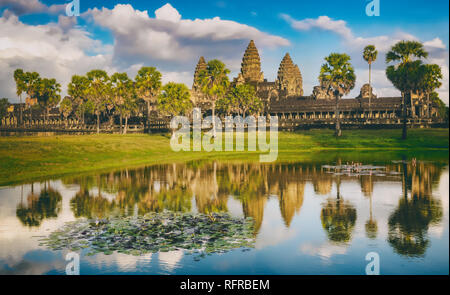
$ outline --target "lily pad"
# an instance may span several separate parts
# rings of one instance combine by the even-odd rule
[[[254,221],[250,218],[234,218],[225,213],[202,214],[182,213],[176,213],[165,211],[161,213],[150,213],[143,216],[133,217],[112,217],[108,219],[96,220],[81,219],[77,221],[68,223],[60,229],[50,234],[48,238],[39,240],[42,244],[53,250],[60,250],[64,249],[75,250],[86,249],[89,256],[99,253],[110,255],[115,252],[138,256],[149,253],[164,252],[179,250],[183,250],[187,253],[194,254],[194,260],[205,257],[205,254],[224,253],[233,249],[242,248],[246,250],[254,248],[255,239],[254,232]]]

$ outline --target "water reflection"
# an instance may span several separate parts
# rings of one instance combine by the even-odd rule
[[[43,190],[38,195],[34,193],[34,189],[32,188],[31,192],[26,199],[26,204],[21,198],[21,202],[17,205],[16,216],[18,217],[22,224],[28,226],[28,227],[39,226],[44,219],[51,218],[56,218],[61,210],[61,204],[62,198],[61,194],[57,191],[51,188],[50,185],[45,182],[45,186]],[[23,193],[23,187],[22,190]]]
[[[181,164],[159,165],[137,169],[125,169],[108,173],[63,178],[60,185],[53,181],[42,182],[37,190],[32,184],[10,189],[16,199],[3,198],[3,202],[11,202],[16,221],[24,227],[42,235],[43,225],[53,220],[59,220],[59,224],[74,218],[105,218],[109,216],[134,216],[167,210],[179,212],[198,212],[202,213],[223,212],[251,217],[255,220],[255,231],[258,249],[296,241],[297,247],[313,253],[319,244],[323,253],[338,249],[340,255],[351,255],[345,252],[353,243],[383,245],[401,257],[415,257],[424,258],[432,243],[431,230],[448,233],[448,204],[441,201],[448,197],[448,188],[444,195],[436,194],[436,187],[448,163],[404,160],[377,164],[377,173],[371,173],[365,168],[360,172],[341,170],[331,170],[320,164],[276,163],[272,164],[244,163],[200,162]],[[0,209],[0,233],[4,222],[11,223],[8,213],[1,208],[7,205],[1,204]],[[0,239],[0,245],[6,245],[4,249],[13,249],[3,235]],[[7,254],[0,252],[0,263]],[[327,165],[342,165],[339,160]],[[2,189],[0,196],[10,190]],[[167,271],[176,269],[174,263]],[[448,240],[443,246],[448,250]]]
[[[398,254],[414,257],[424,255],[429,244],[429,240],[427,236],[429,226],[438,223],[442,220],[443,212],[441,204],[439,200],[433,198],[431,194],[433,180],[441,174],[433,167],[428,168],[422,163],[412,165],[408,167],[407,163],[403,163],[403,175],[402,179],[403,185],[403,196],[399,199],[398,207],[389,218],[389,229],[388,242]],[[407,191],[411,189],[411,194],[409,197]]]
[[[391,216],[389,224],[393,232],[393,244],[397,244],[394,232],[396,227],[401,232],[408,232],[407,236],[420,231],[413,226],[414,222],[422,224],[425,231],[430,222],[439,222],[442,215],[439,202],[431,198],[432,184],[439,179],[442,167],[436,164],[422,162],[413,164],[402,162],[385,165],[385,173],[376,175],[365,175],[338,173],[332,173],[325,171],[322,165],[308,165],[280,164],[267,165],[253,164],[227,164],[215,163],[161,165],[132,170],[127,169],[104,174],[61,179],[66,186],[79,185],[79,191],[70,199],[70,206],[75,217],[104,218],[112,214],[117,214],[127,216],[167,210],[179,212],[187,212],[193,210],[191,199],[194,198],[197,211],[202,213],[221,212],[228,212],[227,203],[230,196],[241,202],[245,217],[253,217],[256,222],[256,232],[260,227],[263,219],[266,202],[269,197],[278,197],[279,207],[285,225],[289,227],[295,214],[299,214],[303,203],[306,182],[311,181],[316,195],[327,196],[321,212],[322,225],[330,240],[336,242],[348,242],[357,217],[356,209],[340,192],[341,182],[355,178],[359,180],[361,193],[369,199],[370,214],[366,224],[366,235],[373,239],[377,236],[377,222],[372,212],[372,195],[374,182],[402,181],[404,188],[404,197],[400,199],[398,208]],[[17,216],[26,226],[39,226],[42,219],[56,217],[60,209],[61,195],[47,184],[38,196],[32,192],[28,195],[26,204],[22,202],[17,206]],[[336,196],[331,197],[333,183],[337,186]],[[406,196],[410,190],[410,197]]]

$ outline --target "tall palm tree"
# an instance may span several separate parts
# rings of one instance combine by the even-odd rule
[[[417,92],[421,89],[423,73],[422,69],[423,65],[419,59],[415,61],[406,63],[395,66],[389,66],[386,70],[386,76],[401,93],[402,95],[402,102],[403,124],[402,139],[407,139],[407,123],[406,94],[412,95],[413,92]]]
[[[114,106],[120,115],[120,133],[122,133],[122,124],[122,119],[125,118],[125,128],[123,131],[124,135],[127,133],[128,119],[135,107],[136,103],[134,98],[135,94],[134,92],[133,81],[128,77],[127,73],[116,73],[111,76],[112,88],[112,93]]]
[[[400,64],[404,64],[412,61],[416,58],[419,59],[428,57],[428,53],[420,42],[414,41],[403,41],[405,40],[399,42],[392,46],[391,50],[386,54],[386,63],[395,62],[400,62]]]
[[[23,75],[25,75],[22,69],[16,69],[14,72],[14,79],[16,83],[16,92],[19,98],[20,105],[19,106],[19,124],[22,125],[23,121],[22,99],[22,93],[26,91],[25,76]]]
[[[71,81],[68,85],[68,93],[73,99],[76,105],[77,109],[77,114],[78,118],[84,126],[85,122],[86,102],[87,101],[86,97],[86,90],[89,84],[89,80],[86,76],[72,75]]]
[[[163,114],[171,116],[186,115],[188,111],[192,108],[192,102],[190,99],[190,92],[188,88],[185,84],[181,84],[172,82],[168,82],[162,89],[162,93],[158,96],[158,108]]]
[[[206,96],[212,104],[212,113],[213,119],[215,116],[215,111],[216,101],[224,97],[228,90],[229,84],[229,80],[227,75],[230,73],[230,70],[226,68],[225,64],[219,60],[215,59],[208,62],[206,69],[201,71],[198,76],[198,81],[196,81],[201,88],[201,90]],[[216,128],[214,118],[213,121],[213,136],[216,137]]]
[[[39,91],[39,86],[41,82],[41,79],[39,73],[35,72],[25,72],[23,77],[27,96],[31,99],[37,99],[38,89]],[[29,109],[30,113],[30,118],[32,118],[32,109],[31,104]]]
[[[372,88],[371,83],[371,67],[372,63],[376,61],[378,53],[374,45],[369,45],[364,48],[363,56],[364,60],[368,63],[369,67],[369,86],[370,90],[369,101],[369,108],[370,116],[372,116],[371,109]]]
[[[413,62],[417,59],[420,59],[428,57],[428,53],[420,42],[414,41],[401,41],[392,46],[391,50],[386,55],[386,63],[397,62],[396,67],[391,66],[386,69],[386,74],[388,78],[394,85],[398,89],[402,92],[402,102],[403,124],[402,139],[407,139],[407,127],[406,94],[409,95],[411,107],[411,113],[413,113],[413,106],[412,95],[413,89],[412,84],[415,84],[414,81],[409,81],[405,79],[408,76],[414,79],[417,73],[407,73],[407,67],[411,70],[417,70],[420,65],[416,63],[406,67],[406,65]],[[404,77],[399,76],[403,73]]]
[[[436,89],[440,88],[443,85],[440,81],[443,77],[440,65],[434,64],[427,64],[422,67],[423,72],[422,73],[422,79],[421,92],[425,93],[427,97],[427,117],[430,118],[431,116],[431,111],[430,96],[432,92]]]
[[[147,104],[147,124],[150,120],[151,108],[151,103],[155,104],[162,85],[161,79],[162,75],[156,68],[152,67],[142,67],[138,72],[137,76],[135,78],[137,95],[144,100]]]
[[[340,137],[342,133],[340,125],[339,101],[344,94],[347,94],[354,88],[356,79],[353,67],[350,62],[350,57],[346,54],[333,53],[325,58],[326,63],[322,65],[319,77],[319,81],[325,85],[326,89],[331,91],[334,93],[336,105],[335,106],[335,118],[336,116],[335,133],[336,137]]]
[[[46,123],[49,117],[49,112],[51,108],[57,106],[61,99],[60,93],[61,91],[61,84],[57,83],[56,79],[50,79],[44,78],[40,80],[37,93],[37,99],[39,104],[44,110],[44,120]]]
[[[428,58],[428,53],[420,42],[414,41],[401,41],[396,43],[386,55],[386,63],[397,62],[401,65],[411,62],[417,59]],[[413,110],[413,103],[412,92],[408,92],[411,106],[411,113],[414,117]]]
[[[89,81],[89,85],[86,89],[86,94],[92,102],[94,106],[94,111],[97,117],[97,133],[100,133],[100,113],[105,110],[106,103],[110,93],[109,88],[110,90],[109,83],[109,78],[106,72],[102,70],[92,70],[86,74]]]

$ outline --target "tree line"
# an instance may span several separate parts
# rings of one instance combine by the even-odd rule
[[[71,115],[76,116],[78,120],[84,124],[86,115],[90,115],[96,117],[97,132],[100,132],[101,116],[108,117],[112,126],[115,115],[120,118],[120,133],[127,133],[128,120],[131,116],[139,114],[140,110],[145,110],[147,122],[156,111],[163,115],[170,116],[186,114],[193,108],[190,89],[185,85],[180,83],[170,82],[164,85],[162,83],[162,75],[155,67],[141,67],[133,81],[126,73],[115,73],[109,77],[106,71],[98,69],[90,71],[84,75],[73,75],[68,86],[68,95],[61,100],[61,85],[57,83],[55,79],[42,78],[37,72],[25,72],[21,69],[17,69],[14,73],[14,79],[16,83],[16,92],[20,102],[19,111],[19,123],[23,123],[22,97],[24,93],[30,99],[35,100],[44,113],[44,120],[48,119],[50,109],[59,105],[60,111],[66,120]],[[223,62],[215,59],[208,62],[206,69],[200,72],[197,81],[202,93],[212,105],[213,116],[217,107],[222,114],[237,112],[244,114],[252,114],[262,112],[263,104],[257,96],[254,87],[247,84],[236,86],[231,86],[227,76],[230,72]],[[125,120],[124,129],[121,129]]]
[[[193,107],[190,90],[186,85],[172,82],[162,85],[162,74],[154,67],[141,67],[133,81],[126,73],[114,73],[111,77],[103,70],[92,70],[83,76],[74,75],[68,85],[68,95],[61,100],[61,85],[54,79],[43,78],[36,72],[25,72],[19,68],[13,73],[16,84],[16,93],[22,103],[22,95],[26,94],[28,98],[35,99],[44,112],[44,119],[48,116],[50,109],[59,105],[61,114],[66,118],[74,114],[79,121],[85,123],[85,116],[88,114],[96,117],[97,132],[100,132],[100,116],[108,117],[112,126],[115,115],[120,118],[120,132],[126,133],[129,118],[146,109],[146,123],[151,117],[153,111],[168,116],[187,114]],[[386,68],[386,76],[402,94],[403,138],[406,138],[407,111],[407,101],[413,106],[413,94],[426,95],[429,113],[432,101],[439,103],[441,109],[446,107],[434,91],[441,86],[442,72],[437,64],[424,64],[422,60],[428,56],[422,44],[415,41],[400,41],[392,47],[386,56],[386,64],[397,63]],[[206,68],[198,73],[195,82],[206,99],[210,103],[213,116],[218,112],[222,114],[239,114],[244,116],[261,113],[264,109],[263,103],[257,95],[255,88],[251,84],[231,85],[228,76],[230,71],[221,60],[214,59],[208,62]],[[335,98],[336,136],[341,136],[339,112],[339,101],[355,87],[356,76],[348,54],[333,53],[326,57],[320,70],[319,81]],[[364,47],[363,58],[369,64],[369,84],[370,88],[369,109],[371,104],[371,66],[376,61],[378,52],[373,44]],[[19,123],[22,122],[23,110],[20,104]],[[125,129],[121,129],[125,120]],[[4,100],[0,106],[6,105]]]
[[[440,66],[433,64],[424,64],[422,59],[427,57],[428,54],[421,43],[416,41],[400,41],[391,47],[391,49],[386,55],[386,64],[397,63],[394,65],[389,65],[386,70],[386,76],[401,93],[402,97],[402,116],[403,122],[402,139],[406,139],[407,135],[407,98],[412,109],[414,103],[413,94],[427,97],[427,117],[431,116],[430,111],[432,102],[438,103],[440,109],[445,108],[444,104],[439,98],[435,90],[441,87],[442,74]],[[335,133],[336,137],[340,137],[342,133],[340,126],[339,109],[339,102],[343,95],[348,93],[354,88],[356,79],[353,67],[350,62],[350,57],[346,54],[333,53],[325,58],[326,63],[323,64],[320,71],[319,80],[325,86],[327,90],[334,94],[335,100],[335,116],[336,120],[335,129]],[[369,109],[372,97],[371,76],[371,66],[376,61],[378,53],[374,45],[369,45],[364,48],[363,55],[363,59],[369,64],[369,86],[370,90],[369,103]],[[448,107],[443,111],[448,115]]]

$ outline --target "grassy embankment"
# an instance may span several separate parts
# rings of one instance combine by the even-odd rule
[[[0,185],[12,184],[28,180],[37,180],[47,177],[55,177],[75,173],[82,173],[128,167],[135,167],[152,164],[207,160],[216,159],[226,161],[258,161],[258,152],[173,152],[170,147],[168,135],[147,135],[143,134],[127,135],[113,135],[101,134],[99,135],[32,137],[0,137]],[[389,159],[414,156],[418,157],[443,159],[448,162],[449,134],[449,129],[419,129],[409,131],[407,141],[400,140],[401,130],[344,130],[342,138],[336,139],[331,130],[313,130],[296,133],[279,132],[279,146],[278,161],[323,161],[332,160],[338,157],[348,161],[357,160],[380,161]]]

